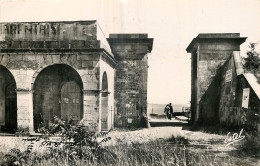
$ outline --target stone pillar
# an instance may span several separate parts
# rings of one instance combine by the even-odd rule
[[[218,99],[219,94],[218,90],[215,90],[219,87],[216,87],[212,97],[211,103],[207,103],[207,109],[203,109],[201,100],[203,96],[208,89],[216,75],[219,71],[220,67],[224,64],[227,59],[231,57],[234,51],[240,51],[240,45],[247,39],[244,37],[240,37],[240,33],[217,33],[215,34],[200,34],[195,38],[192,41],[187,48],[186,51],[191,54],[192,63],[191,64],[191,74],[192,72],[191,79],[191,113],[192,111],[191,123],[196,123],[201,120],[204,123],[206,119],[210,121],[214,120],[218,121],[218,108],[219,97]]]
[[[16,88],[17,96],[17,132],[23,131],[27,131],[31,133],[35,132],[34,131],[33,122],[33,92],[31,89],[32,77],[35,71],[31,69],[24,69],[16,70],[18,69],[14,70],[10,70],[13,74],[16,81],[17,89]]]
[[[140,127],[141,117],[147,113],[147,86],[148,64],[148,58],[147,54],[151,52],[153,44],[153,38],[148,38],[148,34],[110,34],[109,38],[107,39],[118,63],[115,80],[115,99],[116,107],[117,111],[115,117],[115,127],[126,127],[130,125],[139,125],[134,127]]]
[[[17,121],[18,133],[20,129],[21,130],[27,130],[31,133],[34,132],[33,123],[33,94],[31,90],[17,90]]]
[[[83,90],[83,123],[87,126],[88,126],[90,130],[95,131],[100,131],[101,129],[100,108],[99,110],[100,95],[101,96],[98,90]]]

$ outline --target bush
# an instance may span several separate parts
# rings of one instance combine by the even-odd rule
[[[55,159],[52,164],[55,164],[55,161],[59,160],[64,161],[71,164],[75,164],[79,160],[86,163],[97,163],[105,161],[109,163],[114,163],[116,160],[116,156],[111,152],[101,145],[103,143],[108,141],[112,138],[106,136],[106,133],[97,133],[89,131],[88,127],[81,124],[75,125],[71,122],[63,121],[56,117],[54,117],[54,122],[40,128],[39,131],[42,135],[38,137],[24,139],[24,141],[29,141],[31,142],[26,151],[22,152],[18,149],[12,149],[9,154],[5,154],[4,158],[6,161],[5,163],[23,163],[28,163],[30,159],[30,161],[35,161],[35,163],[40,163],[45,160],[46,161],[49,159]],[[34,143],[40,141],[42,141],[40,146],[45,147],[46,151],[43,155],[39,157],[39,154],[32,153]],[[99,137],[106,137],[98,142],[97,138]]]
[[[245,141],[244,139],[241,146],[240,144],[238,148],[245,153],[249,154],[253,156],[259,157],[260,155],[260,136],[258,132],[256,131],[253,131],[249,132],[245,132]]]
[[[257,43],[250,43],[249,46],[250,50],[248,51],[247,51],[246,55],[247,53],[247,57],[242,59],[244,60],[244,68],[248,71],[252,71],[254,72],[258,70],[260,66],[260,60],[259,53],[255,51],[255,50]]]

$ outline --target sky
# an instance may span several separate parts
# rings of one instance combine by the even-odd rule
[[[97,20],[105,34],[107,38],[110,33],[147,33],[150,38],[154,38],[153,48],[152,53],[148,55],[149,70],[148,71],[148,103],[163,104],[171,102],[174,104],[185,104],[190,101],[191,89],[191,65],[190,61],[191,55],[185,51],[187,47],[193,38],[194,38],[200,33],[240,33],[242,37],[248,37],[247,42],[240,46],[242,56],[248,49],[248,42],[260,42],[260,0],[163,0],[0,0],[0,22],[15,22],[38,21],[66,21],[89,20]]]

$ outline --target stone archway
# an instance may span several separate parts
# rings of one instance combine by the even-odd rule
[[[83,93],[82,95],[83,84],[80,76],[77,71],[68,65],[62,64],[54,64],[43,69],[39,72],[37,76],[33,85],[34,94],[33,95],[33,104],[34,126],[35,130],[39,128],[42,123],[47,123],[52,121],[55,115],[63,120],[73,121],[75,123],[79,121],[83,118]]]
[[[102,88],[101,105],[101,130],[104,131],[108,130],[108,117],[109,113],[108,102],[108,93],[109,95],[108,88],[108,81],[106,72],[104,72],[102,78]]]
[[[17,99],[16,86],[16,82],[11,72],[6,68],[0,65],[0,128],[1,126],[0,131],[7,132],[15,132],[15,131],[17,128]]]

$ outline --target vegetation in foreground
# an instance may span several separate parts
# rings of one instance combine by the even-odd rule
[[[103,142],[107,142],[111,139],[103,133],[93,133],[88,131],[87,127],[80,125],[75,126],[55,118],[55,122],[40,129],[40,130],[43,135],[35,138],[29,138],[23,141],[30,141],[30,144],[25,151],[22,152],[18,149],[13,149],[8,153],[0,153],[0,157],[1,165],[71,165],[148,165],[146,166],[154,165],[176,165],[185,166],[206,165],[204,166],[213,165],[232,165],[237,164],[233,158],[229,156],[219,156],[211,152],[202,150],[198,153],[190,151],[187,147],[189,145],[189,141],[182,137],[173,137],[169,139],[163,140],[162,139],[145,143],[133,143],[131,144],[121,143],[115,146],[103,146]],[[41,146],[45,148],[44,154],[34,150],[34,143],[40,141]],[[97,141],[98,136],[103,138],[101,140]]]

